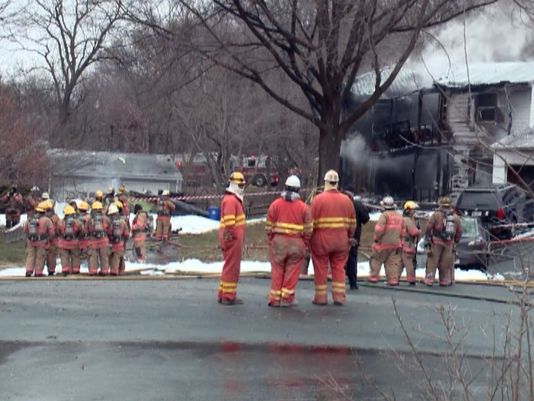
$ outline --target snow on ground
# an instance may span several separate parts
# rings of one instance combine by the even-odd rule
[[[173,274],[187,272],[203,274],[217,274],[221,272],[223,261],[206,263],[196,259],[189,259],[182,261],[178,261],[163,265],[146,264],[126,262],[126,270],[132,272],[136,271],[146,275],[156,275]],[[190,215],[184,216],[172,216],[172,225],[174,229],[182,227],[182,233],[193,234],[199,234],[218,229],[219,222],[198,216]],[[483,272],[475,270],[466,271],[456,270],[456,279],[460,281],[465,280],[503,280],[503,276],[489,277]],[[241,272],[270,272],[270,264],[267,262],[244,260],[241,265]],[[0,277],[25,276],[25,271],[23,267],[14,267],[0,270]],[[358,276],[363,278],[367,277],[369,270],[369,262],[360,262],[358,265]],[[256,224],[264,221],[264,218],[249,219],[246,224]],[[418,269],[416,273],[418,278],[424,278],[425,269]],[[56,210],[59,215],[62,211],[64,204],[58,203]],[[81,272],[88,273],[87,265],[82,265]],[[5,223],[5,219],[4,215],[0,215],[0,224]],[[309,273],[313,274],[313,265],[310,261]],[[378,219],[379,213],[373,213],[372,216]],[[61,272],[60,262],[56,271]],[[25,220],[25,214],[22,219]]]

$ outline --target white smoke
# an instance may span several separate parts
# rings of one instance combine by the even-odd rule
[[[407,67],[418,72],[424,71],[431,81],[447,74],[451,67],[460,68],[465,67],[466,63],[487,62],[524,61],[534,56],[531,49],[534,38],[534,25],[524,17],[511,0],[504,0],[475,13],[467,14],[465,18],[462,16],[440,27],[429,31],[423,35],[423,50],[409,61]]]
[[[358,132],[354,132],[356,133],[350,137],[342,142],[340,156],[348,161],[354,166],[360,165],[366,163],[369,157],[369,149],[367,148],[365,140],[362,134]]]

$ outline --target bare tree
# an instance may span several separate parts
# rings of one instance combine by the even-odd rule
[[[295,0],[284,2],[273,1],[215,0],[208,6],[199,6],[197,1],[179,0],[195,14],[216,40],[210,44],[197,44],[201,52],[213,61],[255,82],[277,101],[298,115],[312,122],[319,130],[319,179],[328,168],[337,168],[341,142],[354,123],[374,104],[391,84],[416,46],[421,33],[425,28],[444,23],[464,13],[497,2],[493,0],[450,1],[446,0],[400,0],[388,1],[366,0],[328,0],[312,2]],[[290,101],[265,79],[265,71],[269,70],[268,61],[272,68],[280,68],[301,91],[310,107]],[[359,73],[370,69],[375,72],[374,92],[353,110],[344,109],[344,103],[350,98],[353,85]],[[229,41],[225,40],[228,28],[221,29],[221,21],[228,18],[235,31],[242,29]],[[249,49],[264,51],[264,57],[252,58],[244,56]],[[395,38],[395,47],[387,47]]]
[[[18,20],[14,22],[15,26],[14,38],[24,49],[36,53],[44,60],[45,68],[52,80],[59,113],[59,120],[62,125],[66,124],[72,111],[72,103],[75,91],[84,74],[92,65],[103,57],[106,38],[121,19],[120,2],[105,0],[55,0],[51,1],[37,0],[31,0],[20,11]]]

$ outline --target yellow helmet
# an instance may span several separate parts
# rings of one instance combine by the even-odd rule
[[[104,194],[103,193],[101,190],[97,190],[95,193],[95,198],[102,198]]]
[[[66,205],[63,210],[63,212],[65,216],[75,214],[76,212],[74,208],[70,205]]]
[[[438,203],[439,206],[444,207],[450,207],[452,206],[452,202],[450,198],[446,196],[442,196],[444,197],[439,198]]]
[[[53,209],[54,205],[53,201],[49,199],[41,203],[43,204],[45,210],[48,210]]]
[[[120,200],[116,199],[115,199],[114,203],[118,209],[119,209],[123,208],[123,204]]]
[[[419,207],[419,206],[416,202],[412,201],[406,201],[404,205],[404,209],[407,210],[409,209],[410,210],[418,209]]]
[[[91,208],[93,210],[102,210],[103,208],[103,206],[101,202],[97,201],[96,201],[92,203]]]
[[[240,184],[245,184],[245,178],[243,174],[241,172],[235,171],[236,172],[232,172],[229,178],[229,181],[233,183]]]
[[[45,212],[46,208],[45,201],[42,202],[41,202],[35,207],[35,211],[41,213]]]
[[[121,185],[118,190],[118,192],[122,194],[122,193],[126,192],[126,189],[124,185]]]

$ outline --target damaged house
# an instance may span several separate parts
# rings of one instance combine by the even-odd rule
[[[529,138],[528,129],[534,127],[534,106],[532,89],[534,81],[534,62],[472,63],[468,69],[464,68],[433,75],[438,79],[432,80],[427,72],[404,71],[377,104],[355,125],[353,133],[344,144],[341,154],[344,180],[377,194],[390,194],[403,199],[432,200],[443,194],[456,194],[469,185],[508,181],[516,182],[502,168],[508,164],[501,157],[494,160],[496,152],[506,150],[511,155],[510,146],[521,147],[521,142]],[[374,74],[370,73],[359,78],[353,89],[355,103],[370,93],[374,84]],[[529,168],[524,167],[520,170],[527,178],[534,174]],[[526,158],[530,160],[534,155],[529,147]]]

